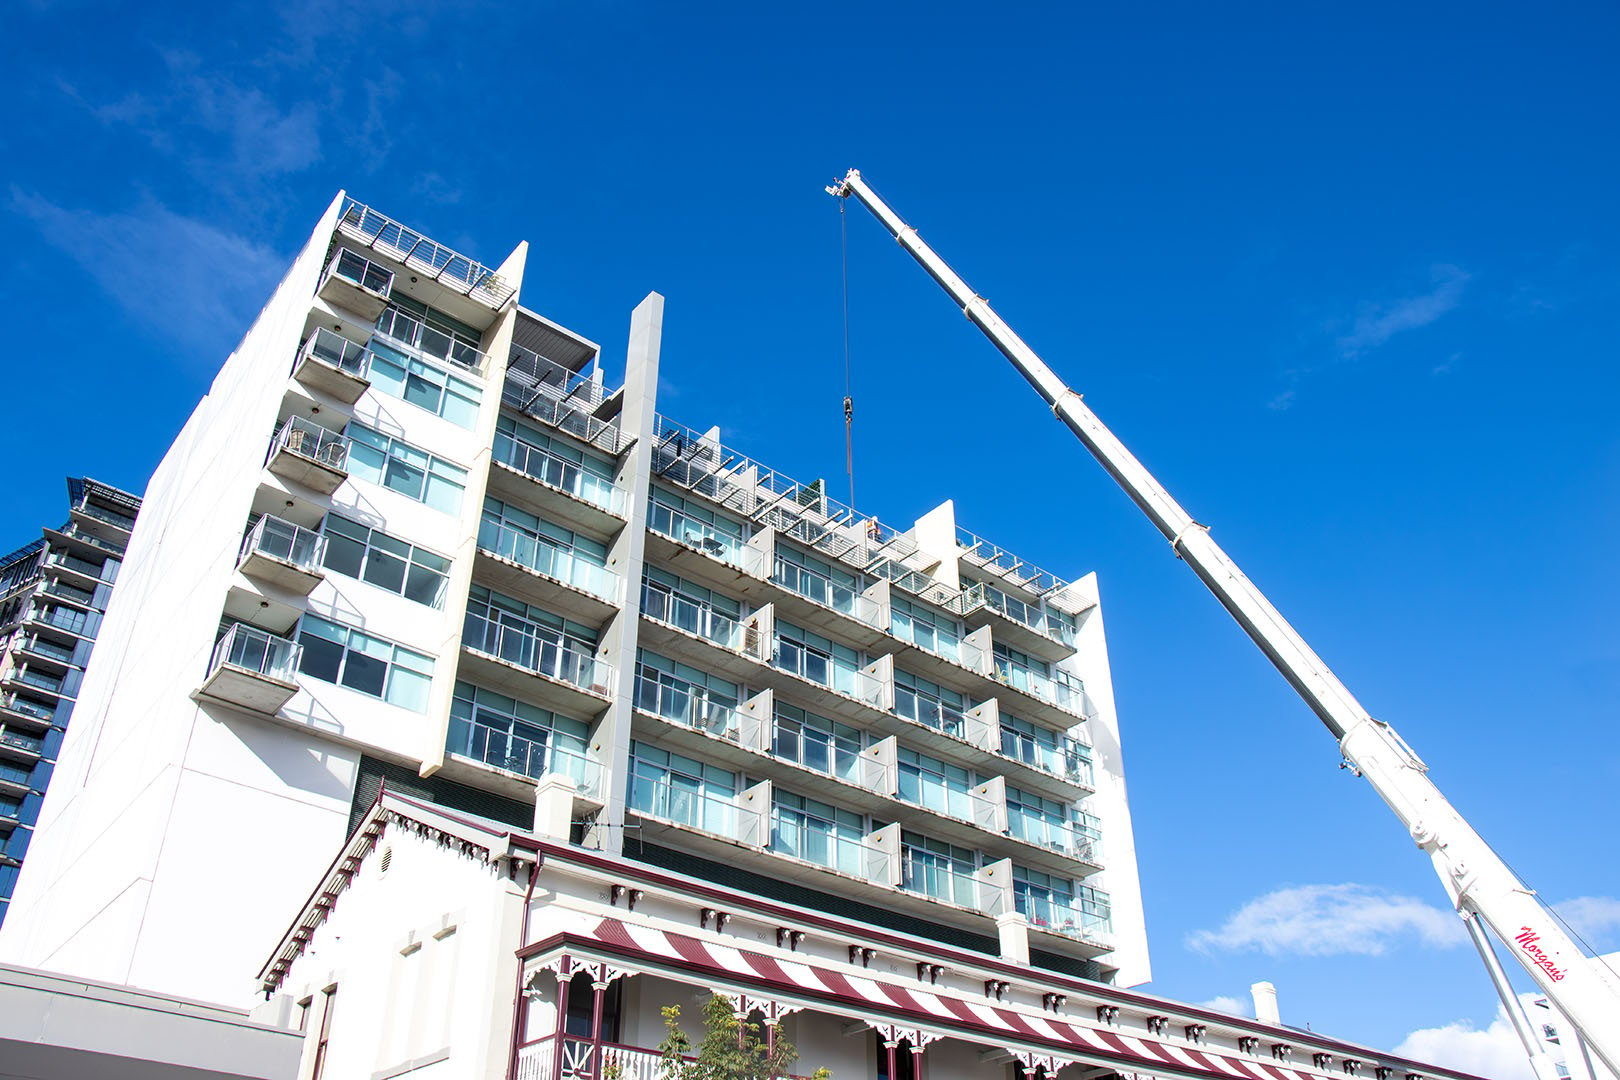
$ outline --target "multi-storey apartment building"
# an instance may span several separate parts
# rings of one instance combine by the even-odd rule
[[[950,502],[903,528],[831,500],[821,482],[799,483],[657,412],[662,299],[653,294],[634,311],[622,382],[609,383],[597,345],[518,304],[525,246],[493,271],[340,194],[153,476],[98,652],[0,951],[18,962],[218,1000],[239,999],[343,841],[386,791],[528,830],[541,786],[579,849],[962,954],[1123,986],[1146,980],[1149,964],[1096,579],[1064,582],[958,526]]]
[[[83,677],[140,505],[139,497],[87,478],[69,478],[69,519],[58,528],[45,528],[43,536],[0,560],[0,924],[5,919]]]

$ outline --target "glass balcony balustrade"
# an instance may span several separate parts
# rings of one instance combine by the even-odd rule
[[[740,740],[740,719],[734,706],[716,699],[704,688],[642,664],[638,669],[635,687],[635,707],[644,712],[735,742]]]
[[[733,840],[740,840],[740,813],[733,796],[724,796],[694,787],[678,776],[666,775],[654,777],[634,772],[630,778],[628,797],[629,807],[634,811],[665,822],[690,827]]]
[[[538,624],[492,619],[469,611],[464,622],[463,644],[487,655],[497,657],[533,673],[561,681],[595,694],[609,694],[613,683],[613,668],[593,655],[576,649],[554,630]]]
[[[0,705],[6,709],[48,723],[52,722],[54,715],[54,709],[25,698],[20,697],[15,694],[0,695]]]
[[[1098,941],[1106,939],[1111,933],[1111,916],[1106,906],[1086,904],[1078,899],[1048,892],[1043,889],[1027,889],[1015,888],[1015,909],[1025,915],[1030,925],[1080,940]]]
[[[63,686],[63,679],[59,676],[35,670],[31,667],[25,666],[13,670],[12,677],[17,681],[30,686],[53,693],[61,693]]]
[[[289,418],[277,431],[273,446],[274,451],[283,450],[331,469],[342,471],[346,467],[348,444],[344,436],[301,417],[294,416]]]
[[[1009,807],[1008,820],[1008,834],[1016,839],[1061,853],[1075,855],[1081,854],[1082,842],[1071,824],[1057,822],[1040,815],[1020,812]]]
[[[642,601],[643,614],[654,620],[692,633],[726,649],[740,651],[744,647],[746,635],[745,628],[738,620],[717,611],[711,607],[695,602],[687,597],[644,585]]]
[[[947,817],[977,825],[981,825],[995,818],[996,804],[973,789],[951,786],[930,780],[925,782],[902,766],[900,773],[898,796],[901,800]]]
[[[1030,604],[984,583],[974,583],[963,593],[962,608],[964,614],[968,614],[981,607],[988,608],[1043,635],[1066,645],[1073,646],[1074,634],[1072,624],[1066,619],[1050,617],[1040,606]]]
[[[21,645],[22,651],[56,660],[65,664],[73,664],[75,652],[73,648],[35,636],[30,636],[22,640]]]
[[[1084,686],[1051,677],[1000,657],[995,657],[993,670],[996,678],[1004,684],[1076,715],[1083,715]]]
[[[92,606],[94,599],[94,592],[74,586],[60,580],[52,580],[42,588],[41,592],[47,596],[64,600],[87,607]]]
[[[43,753],[43,736],[29,734],[0,728],[0,743],[13,748],[36,754]]]
[[[816,571],[803,567],[776,556],[771,580],[817,604],[851,616],[871,626],[881,626],[880,608],[876,602]]]
[[[675,541],[701,550],[715,558],[739,567],[743,565],[745,543],[738,537],[716,529],[712,524],[700,521],[670,507],[654,501],[650,508],[648,528]]]
[[[322,280],[323,287],[327,280],[335,278],[380,297],[385,298],[390,295],[394,276],[392,272],[346,248],[339,248],[335,258],[329,263]]]
[[[1090,787],[1095,783],[1094,771],[1090,748],[1083,743],[1069,736],[1054,733],[1045,739],[1004,725],[1000,729],[1001,753],[1005,756],[1024,763],[1051,775],[1071,779]]]
[[[210,674],[229,668],[288,684],[295,683],[302,648],[297,642],[242,623],[235,623],[215,646],[210,663]]]
[[[57,551],[50,554],[46,561],[48,566],[59,567],[95,579],[101,579],[104,569],[103,565],[83,559],[68,553]]]
[[[111,525],[127,533],[133,529],[135,521],[134,516],[121,513],[99,505],[86,498],[82,498],[72,505],[72,512],[82,514]]]
[[[586,471],[578,463],[570,461],[549,450],[533,446],[499,431],[495,436],[492,453],[493,459],[551,487],[563,491],[620,518],[624,515],[624,493],[609,480]]]
[[[583,750],[558,744],[551,732],[538,728],[521,731],[452,717],[447,743],[448,752],[538,780],[547,775],[563,775],[573,780],[580,794],[591,795],[599,790],[601,772],[599,764],[589,758]]]
[[[327,538],[317,533],[281,519],[267,515],[260,518],[244,540],[239,563],[254,554],[262,554],[310,573],[321,574]]]
[[[323,327],[319,327],[304,344],[299,356],[300,365],[306,357],[314,357],[356,379],[364,380],[368,377],[371,354],[367,348]]]
[[[615,572],[586,560],[577,554],[557,547],[537,537],[485,519],[479,529],[479,547],[489,552],[512,561],[543,576],[579,589],[606,600],[611,600],[617,592],[619,578]]]

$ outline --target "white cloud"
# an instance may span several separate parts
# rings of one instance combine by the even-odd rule
[[[1503,1009],[1499,1005],[1497,1016],[1486,1029],[1476,1029],[1469,1021],[1459,1021],[1440,1027],[1414,1031],[1393,1050],[1395,1054],[1419,1061],[1498,1080],[1536,1080],[1524,1049]],[[1522,995],[1521,999],[1529,1006],[1534,995]]]
[[[70,256],[133,318],[180,344],[208,351],[210,365],[217,361],[215,354],[234,342],[285,269],[286,259],[269,247],[205,221],[183,216],[151,201],[130,212],[107,214],[61,207],[40,196],[11,189],[11,210],[33,223],[48,242]]]
[[[1364,305],[1354,320],[1349,331],[1338,338],[1336,342],[1342,355],[1349,358],[1381,345],[1397,334],[1425,326],[1437,320],[1457,305],[1471,275],[1454,265],[1442,264],[1431,268],[1431,289],[1418,294],[1379,304]]]
[[[1615,936],[1615,932],[1620,929],[1620,900],[1611,897],[1587,896],[1563,901],[1554,906],[1559,915],[1578,933],[1599,948]]]
[[[1276,890],[1246,903],[1217,929],[1195,931],[1186,941],[1189,947],[1201,952],[1228,951],[1258,951],[1273,956],[1291,955],[1320,956],[1352,954],[1380,955],[1398,940],[1416,938],[1421,944],[1442,949],[1466,942],[1465,932],[1455,914],[1414,898],[1383,894],[1368,886],[1348,883],[1298,886]]]
[[[1231,996],[1222,995],[1198,1004],[1203,1008],[1232,1015],[1245,1017],[1252,1016],[1253,1012],[1251,1002]]]

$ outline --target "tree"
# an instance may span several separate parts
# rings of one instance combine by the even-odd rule
[[[796,1050],[779,1032],[774,1039],[767,1037],[763,1024],[737,1016],[735,1003],[723,994],[713,993],[703,1008],[702,1016],[704,1035],[694,1055],[690,1039],[680,1026],[681,1010],[677,1004],[660,1009],[667,1035],[658,1047],[663,1063],[661,1080],[769,1080],[786,1076],[798,1057]],[[830,1072],[823,1067],[813,1074],[812,1080],[830,1080]]]

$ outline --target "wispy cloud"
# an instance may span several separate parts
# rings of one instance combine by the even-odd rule
[[[1561,917],[1582,936],[1601,948],[1613,939],[1620,930],[1620,899],[1598,896],[1586,896],[1571,899],[1553,905]]]
[[[1394,300],[1364,305],[1352,321],[1349,330],[1338,337],[1336,343],[1342,357],[1353,358],[1383,344],[1395,335],[1429,325],[1456,307],[1471,276],[1455,265],[1439,264],[1430,269],[1430,286],[1427,290]]]
[[[9,209],[33,224],[49,243],[69,256],[135,320],[181,344],[209,352],[208,363],[233,341],[281,275],[287,260],[268,246],[222,228],[211,222],[185,217],[150,199],[132,211],[106,214],[60,206],[42,197],[12,188]]]
[[[1222,995],[1201,1003],[1201,1007],[1212,1010],[1236,1016],[1252,1016],[1252,1002],[1232,996]]]
[[[1499,1080],[1534,1080],[1534,1075],[1523,1048],[1504,1010],[1499,1005],[1497,1015],[1488,1027],[1479,1030],[1469,1021],[1459,1021],[1439,1027],[1414,1031],[1393,1049],[1396,1054],[1463,1072]],[[1521,999],[1534,1016],[1533,995],[1521,995]]]
[[[1456,915],[1411,897],[1384,894],[1366,885],[1347,883],[1289,887],[1270,892],[1243,905],[1217,929],[1196,931],[1187,938],[1188,947],[1203,953],[1257,951],[1273,956],[1380,955],[1398,941],[1414,939],[1424,945],[1443,949],[1466,942],[1464,931]]]

